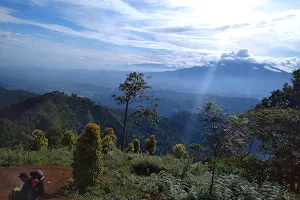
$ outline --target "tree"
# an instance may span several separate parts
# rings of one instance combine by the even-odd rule
[[[51,128],[46,132],[46,136],[48,140],[49,146],[51,148],[57,148],[61,146],[62,137],[63,135],[63,131],[58,127],[53,127],[55,128]]]
[[[300,185],[300,181],[296,179],[297,173],[295,168],[300,157],[300,134],[299,136],[300,128],[300,111],[289,109],[258,109],[247,112],[246,115],[251,122],[251,124],[256,131],[255,135],[260,142],[261,142],[258,149],[260,152],[267,155],[272,163],[273,172],[276,181],[277,181],[281,184],[288,183],[290,186],[292,191],[296,191],[295,190],[296,181]]]
[[[133,141],[134,149],[134,153],[140,153],[140,142],[136,137]]]
[[[8,119],[6,119],[0,118],[0,148],[7,147],[12,147],[17,144],[18,144],[21,139],[21,135],[20,133],[21,131],[19,127],[15,123]]]
[[[76,142],[76,138],[72,131],[66,131],[66,133],[65,131],[61,140],[62,145],[69,148],[70,149],[72,149],[74,146]]]
[[[74,160],[72,164],[73,170],[73,176],[75,180],[75,183],[78,189],[82,192],[89,186],[91,186],[95,184],[99,175],[101,174],[102,170],[103,163],[102,150],[102,142],[100,136],[100,127],[93,123],[88,123],[85,127],[84,132],[80,135],[76,144],[76,148],[74,152]]]
[[[133,73],[128,74],[124,82],[120,84],[119,89],[121,94],[117,95],[118,94],[113,94],[112,96],[117,103],[121,105],[125,105],[125,109],[123,125],[123,129],[122,142],[121,148],[123,151],[125,147],[126,137],[126,131],[128,117],[134,119],[137,124],[144,118],[149,119],[147,120],[153,121],[155,116],[157,116],[157,108],[158,104],[154,102],[156,100],[153,96],[153,91],[151,90],[151,86],[149,86],[144,78],[144,74],[140,73],[133,72]],[[135,111],[129,114],[128,109],[130,105],[135,105]]]
[[[196,158],[198,162],[200,159],[200,155],[201,157],[205,149],[201,144],[193,143],[189,145],[189,148],[193,151],[195,152],[193,153],[192,154],[192,158],[196,159],[194,158]]]
[[[110,151],[114,150],[116,147],[117,136],[115,134],[112,128],[105,128],[105,130],[103,134],[103,153],[105,153],[105,154],[109,152]]]
[[[115,135],[113,128],[107,128],[107,126],[103,132],[102,137],[103,138],[107,135]]]
[[[130,153],[134,153],[135,150],[134,145],[131,141],[128,145],[127,150],[126,151]]]
[[[27,141],[27,145],[26,145],[28,150],[31,150],[36,151],[41,149],[42,147],[47,148],[48,146],[48,139],[46,137],[46,133],[41,130],[37,129],[32,132],[32,134],[28,137]]]
[[[290,108],[298,110],[300,110],[300,69],[293,71],[292,85],[290,85],[287,83],[285,83],[282,90],[276,90],[272,92],[270,97],[266,98],[263,99],[261,104],[257,105],[257,108],[284,108],[282,109]]]
[[[155,135],[151,135],[150,138],[146,139],[145,144],[145,152],[147,152],[151,155],[154,155],[156,151],[156,144],[157,142],[155,138]]]
[[[203,133],[204,137],[205,145],[209,146],[213,158],[212,169],[212,175],[211,182],[209,190],[211,196],[214,184],[215,172],[217,159],[222,156],[226,155],[230,155],[235,153],[241,150],[244,145],[243,141],[241,140],[242,136],[238,134],[240,132],[232,132],[231,125],[233,118],[231,115],[227,114],[225,109],[220,107],[212,101],[212,100],[208,99],[203,107],[199,108],[202,121],[206,122],[203,128]]]
[[[184,158],[186,158],[188,156],[188,152],[186,150],[185,146],[182,144],[176,144],[173,148],[174,157],[179,159]]]

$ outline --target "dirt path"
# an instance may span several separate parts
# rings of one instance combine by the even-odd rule
[[[20,173],[25,172],[29,172],[36,169],[40,169],[43,171],[47,188],[47,193],[52,194],[58,191],[72,176],[72,168],[68,166],[51,165],[48,165],[44,166],[32,166],[10,167],[0,167],[0,199],[3,200],[8,199],[8,196],[10,192],[13,188],[17,187],[21,188],[23,184],[22,183],[22,182],[18,177]],[[49,198],[52,200],[68,200],[65,198]]]

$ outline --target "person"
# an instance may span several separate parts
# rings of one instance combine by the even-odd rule
[[[38,198],[43,197],[45,196],[46,192],[44,176],[43,172],[39,169],[40,170],[32,171],[30,174],[31,177],[34,183],[33,183],[37,188],[37,196]]]
[[[20,190],[17,188],[16,188],[11,192],[9,196],[9,200],[28,200],[28,196],[29,192],[31,189],[32,182],[29,176],[26,172],[22,172],[19,176],[19,177],[23,183],[24,181],[24,183],[21,190]]]

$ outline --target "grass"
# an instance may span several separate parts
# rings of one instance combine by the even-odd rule
[[[66,148],[62,148],[60,149],[42,149],[39,151],[29,151],[31,152],[23,151],[17,151],[6,149],[0,149],[0,166],[6,166],[10,165],[14,166],[31,165],[49,165],[53,164],[58,165],[70,165],[72,161],[73,152]]]
[[[209,199],[230,199],[233,195],[235,199],[247,199],[251,200],[262,199],[270,199],[270,196],[280,199],[296,199],[300,197],[293,197],[284,190],[281,186],[277,186],[272,183],[265,183],[262,185],[250,182],[238,174],[222,173],[217,173],[213,195],[213,197],[209,197],[208,192],[211,176],[208,164],[197,163],[193,163],[188,159],[177,159],[170,155],[162,156],[151,156],[147,154],[135,154],[123,152],[117,149],[104,155],[103,163],[104,171],[99,177],[98,182],[95,186],[88,188],[84,195],[79,195],[79,193],[71,181],[60,191],[58,195],[66,197],[80,197],[91,200],[97,200],[116,199],[120,200],[131,199],[146,199],[145,196],[149,195],[151,200],[186,200]],[[67,149],[43,149],[39,151],[30,152],[29,158],[27,152],[23,152],[4,149],[0,149],[0,165],[4,165],[11,164],[16,166],[32,164],[39,165],[49,165],[53,164],[64,165],[71,165],[73,153]],[[146,169],[146,171],[150,169],[156,173],[137,173],[138,168]],[[228,171],[235,171],[231,169]],[[219,170],[220,172],[225,170]]]

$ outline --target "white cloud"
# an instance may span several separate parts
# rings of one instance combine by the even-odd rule
[[[222,55],[222,59],[233,60],[240,58],[248,59],[249,61],[266,62],[274,65],[282,69],[290,70],[299,66],[299,57],[293,57],[296,53],[300,53],[300,6],[297,0],[292,0],[287,3],[268,0],[210,0],[184,0],[102,0],[100,4],[98,0],[30,0],[33,9],[48,8],[58,17],[67,20],[77,27],[63,25],[58,21],[45,21],[38,18],[26,18],[16,17],[13,12],[20,12],[0,6],[0,23],[11,23],[35,26],[69,36],[71,41],[74,37],[98,41],[113,45],[118,45],[118,48],[126,48],[123,53],[130,58],[135,57],[145,58],[143,62],[158,62],[176,66],[191,66],[208,64],[209,60],[216,59],[223,52],[239,51],[235,53],[226,53]],[[76,61],[84,61],[88,59],[77,59],[81,57],[87,58],[82,54],[78,54]],[[140,50],[133,50],[129,48],[143,48]],[[245,50],[238,51],[241,47]],[[247,50],[254,54],[250,55]],[[147,56],[145,51],[150,52]]]
[[[273,68],[269,66],[264,66],[265,69],[275,72],[281,72],[281,71],[275,68]]]

